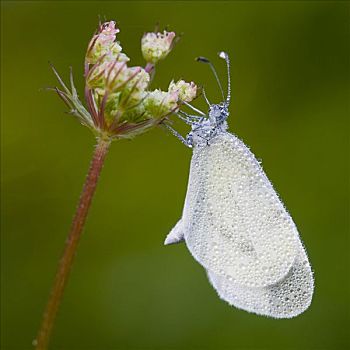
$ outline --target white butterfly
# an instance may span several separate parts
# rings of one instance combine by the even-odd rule
[[[204,96],[209,106],[208,116],[186,103],[191,108],[195,110],[200,116],[189,115],[183,112],[177,115],[191,126],[191,131],[185,139],[167,124],[167,128],[186,145],[193,149],[188,187],[182,217],[165,239],[166,245],[184,240],[193,257],[206,269],[210,282],[216,290],[220,297],[232,305],[250,312],[277,318],[288,318],[296,316],[306,310],[310,305],[314,289],[313,274],[304,248],[294,223],[257,160],[244,143],[227,131],[228,108],[230,101],[230,72],[228,55],[222,51],[219,56],[226,60],[228,73],[228,95],[221,104],[210,104],[203,91]],[[224,97],[223,89],[214,68],[210,61],[202,57],[197,60],[210,64]]]

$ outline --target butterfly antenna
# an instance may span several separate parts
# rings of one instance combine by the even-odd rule
[[[217,73],[213,65],[207,58],[203,57],[199,57],[195,59],[197,60],[196,61],[204,63],[207,63],[210,67],[215,77],[221,92],[223,99],[225,99],[223,90],[222,85],[220,81]]]
[[[204,98],[209,107],[211,106],[211,104],[206,95],[205,90],[203,87],[202,91]]]
[[[230,62],[229,57],[227,53],[222,51],[222,52],[219,53],[219,57],[225,60],[226,61],[227,69],[227,93],[226,104],[229,105],[231,96],[231,89],[230,72]]]

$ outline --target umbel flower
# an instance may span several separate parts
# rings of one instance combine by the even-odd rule
[[[187,83],[182,80],[170,83],[167,92],[159,89],[151,90],[150,83],[154,76],[156,64],[170,53],[176,40],[175,32],[147,33],[143,36],[141,43],[142,54],[146,61],[145,67],[135,66],[130,66],[130,58],[125,54],[116,38],[119,30],[113,20],[100,25],[90,41],[86,50],[84,71],[85,81],[85,87],[84,91],[85,105],[81,102],[74,84],[72,70],[70,72],[70,87],[66,86],[53,66],[53,70],[61,86],[53,88],[69,108],[69,113],[77,118],[82,124],[90,129],[96,137],[97,141],[90,166],[72,224],[62,257],[60,260],[50,296],[37,337],[34,343],[36,350],[46,350],[48,346],[57,313],[73,262],[92,200],[105,159],[112,141],[116,139],[131,138],[148,130],[164,122],[173,113],[177,113],[182,105],[192,101],[197,96],[198,88],[193,82]],[[171,129],[165,122],[166,127]]]
[[[113,20],[99,25],[88,46],[85,58],[85,94],[86,108],[79,98],[75,87],[71,69],[70,76],[70,90],[64,83],[54,68],[53,69],[62,87],[54,89],[69,108],[69,113],[77,117],[81,123],[91,129],[96,136],[106,139],[130,138],[147,130],[161,123],[170,115],[178,110],[183,102],[191,102],[197,95],[197,87],[193,82],[187,83],[182,80],[170,83],[168,91],[150,90],[151,72],[154,73],[154,65],[167,56],[173,47],[176,34],[172,32],[154,33],[145,33],[141,41],[141,50],[147,64],[145,68],[138,66],[129,66],[130,58],[125,54],[116,38],[119,30]]]

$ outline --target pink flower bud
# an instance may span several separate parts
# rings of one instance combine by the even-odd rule
[[[121,61],[125,61],[129,60],[125,54],[121,53],[122,48],[116,40],[116,34],[119,33],[119,29],[115,27],[115,22],[111,21],[102,24],[99,28],[97,34],[94,35],[89,44],[87,51],[86,58],[86,62],[90,64],[94,64],[98,62],[102,58],[107,57],[112,55],[115,60],[118,56]]]
[[[107,44],[105,45],[112,44],[116,39],[116,34],[120,32],[121,31],[117,28],[115,28],[115,24],[117,24],[113,21],[109,21],[111,22],[106,22],[101,25],[99,34],[98,35],[98,40],[102,43]]]

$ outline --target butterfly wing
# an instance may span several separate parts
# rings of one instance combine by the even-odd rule
[[[300,242],[296,259],[287,275],[280,281],[272,285],[264,287],[256,288],[241,286],[231,281],[230,278],[226,278],[208,271],[209,280],[216,290],[219,296],[230,304],[241,309],[258,314],[278,318],[289,318],[297,316],[308,308],[312,299],[314,285],[312,271],[304,248]]]
[[[195,148],[192,159],[187,194],[182,219],[182,228],[188,248],[196,260],[212,273],[227,278],[241,286],[258,288],[276,283],[284,278],[288,273],[297,257],[299,238],[297,230],[292,220],[255,157],[243,143],[233,135],[228,133],[223,133],[212,139],[209,146]]]

